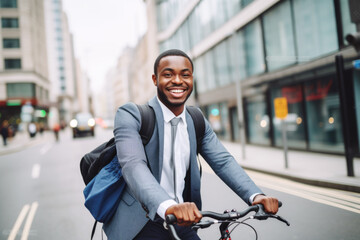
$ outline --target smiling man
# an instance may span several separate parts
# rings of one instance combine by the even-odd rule
[[[195,130],[193,120],[187,111],[185,104],[193,89],[193,73],[194,69],[192,61],[185,53],[179,50],[173,49],[160,54],[156,60],[154,66],[153,82],[157,89],[157,96],[149,101],[149,106],[153,108],[156,118],[156,122],[154,132],[148,144],[144,148],[139,133],[141,122],[141,117],[138,109],[135,104],[129,103],[119,108],[116,114],[114,132],[117,150],[117,154],[127,186],[115,214],[109,223],[104,224],[104,230],[109,240],[119,239],[171,239],[168,232],[163,226],[164,218],[169,214],[174,214],[177,219],[176,231],[181,239],[199,239],[196,232],[190,228],[191,223],[198,222],[201,218],[200,173],[197,161],[197,146]],[[205,119],[205,132],[200,144],[199,152],[220,178],[242,199],[249,204],[263,204],[267,212],[276,213],[278,209],[278,199],[265,196],[223,146]]]

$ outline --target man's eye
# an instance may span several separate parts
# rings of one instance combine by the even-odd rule
[[[171,77],[173,75],[170,73],[166,73],[162,75],[165,77]]]

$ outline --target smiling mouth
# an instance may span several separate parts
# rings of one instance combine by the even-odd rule
[[[169,91],[172,93],[181,93],[185,92],[185,89],[170,89]]]

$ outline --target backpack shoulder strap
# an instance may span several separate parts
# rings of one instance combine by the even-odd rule
[[[152,136],[155,126],[155,119],[156,121],[155,113],[152,107],[149,106],[149,104],[138,105],[137,103],[137,106],[141,115],[141,128],[139,133],[140,133],[143,145],[145,146],[150,140]]]
[[[205,133],[205,122],[204,118],[202,114],[197,107],[191,106],[186,106],[187,111],[188,111],[192,118],[194,123],[196,133],[197,147],[197,152],[200,152],[201,148],[201,144],[203,137]]]

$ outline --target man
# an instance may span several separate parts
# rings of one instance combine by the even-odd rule
[[[193,89],[193,64],[190,58],[183,52],[179,50],[168,50],[157,57],[154,66],[153,82],[157,89],[157,96],[149,101],[149,105],[153,108],[156,116],[156,122],[153,135],[149,142],[144,149],[139,133],[141,122],[141,116],[135,104],[130,103],[120,107],[116,114],[114,132],[118,157],[127,186],[117,210],[111,221],[103,226],[109,240],[118,239],[169,239],[169,234],[163,226],[163,220],[168,213],[176,216],[178,225],[176,229],[181,239],[199,239],[195,231],[189,225],[201,219],[200,175],[196,157],[197,149],[194,124],[192,118],[186,110],[185,104]],[[234,159],[222,145],[211,128],[209,123],[205,120],[205,131],[199,152],[220,178],[248,204],[263,203],[267,212],[276,213],[278,209],[278,199],[264,196],[260,189],[256,186]],[[177,118],[177,131],[172,133],[173,118]],[[172,136],[175,136],[175,142],[172,146]]]

